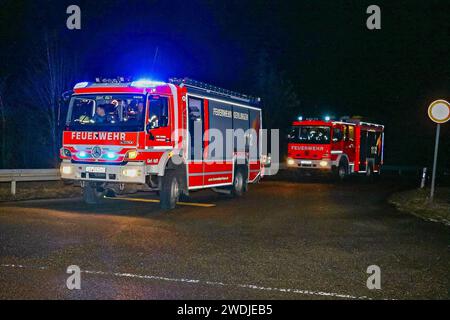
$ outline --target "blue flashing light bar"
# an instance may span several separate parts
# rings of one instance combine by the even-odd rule
[[[77,83],[74,87],[74,89],[83,88],[87,87],[89,84],[89,82],[81,82]]]
[[[156,81],[148,79],[139,79],[141,80],[133,81],[130,86],[142,88],[147,87],[152,87],[164,85],[167,83],[160,81]]]

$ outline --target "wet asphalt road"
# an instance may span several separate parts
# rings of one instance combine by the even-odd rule
[[[194,193],[192,201],[217,204],[212,208],[182,206],[169,213],[161,211],[157,203],[106,200],[103,205],[94,207],[83,204],[79,199],[61,200],[43,200],[0,204],[0,298],[51,299],[320,299],[332,299],[365,297],[379,299],[450,298],[450,228],[436,223],[426,222],[408,214],[400,213],[386,203],[386,197],[399,187],[393,182],[368,183],[359,181],[337,184],[321,182],[267,181],[253,185],[243,198],[235,199],[206,190]],[[67,290],[65,269],[70,265],[78,265],[82,269],[81,290]],[[378,265],[381,269],[381,290],[369,290],[366,286],[368,265]],[[156,198],[147,194],[134,194],[135,198]]]

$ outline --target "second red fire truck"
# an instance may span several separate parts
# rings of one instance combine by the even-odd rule
[[[300,116],[298,121],[294,121],[288,137],[287,168],[303,171],[311,170],[334,173],[340,180],[353,173],[360,173],[369,176],[380,173],[383,163],[384,129],[383,125],[365,122],[359,119],[343,118],[338,121],[329,118],[321,119],[304,119]]]
[[[69,106],[61,153],[61,175],[63,179],[79,181],[83,189],[84,200],[88,203],[97,203],[107,194],[113,194],[122,191],[126,184],[139,184],[159,192],[161,207],[165,209],[174,208],[179,198],[188,195],[190,191],[205,188],[213,188],[220,192],[227,192],[239,196],[247,190],[247,184],[258,181],[263,174],[261,147],[261,110],[258,106],[259,99],[184,78],[161,82],[147,80],[133,81],[99,79],[95,82],[81,82],[74,87]]]

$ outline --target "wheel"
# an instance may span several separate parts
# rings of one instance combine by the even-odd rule
[[[94,184],[90,183],[86,183],[84,187],[83,188],[83,199],[85,203],[90,204],[99,204],[103,198],[105,194],[105,190],[103,188],[99,187]]]
[[[237,197],[241,197],[243,193],[247,187],[247,181],[246,177],[244,177],[243,170],[240,168],[238,168],[235,173],[232,188],[232,194]]]
[[[337,179],[341,181],[345,179],[348,174],[348,166],[346,161],[345,160],[341,160],[339,163],[338,167],[336,171],[336,175]]]
[[[372,181],[374,177],[373,169],[373,165],[370,163],[368,163],[365,176],[368,181]]]
[[[244,179],[243,190],[244,192],[248,192],[249,186],[248,180],[248,176],[247,171],[244,171]]]
[[[166,170],[165,175],[162,177],[160,195],[160,204],[161,208],[165,210],[169,210],[174,209],[179,199],[180,193],[180,184],[176,170]]]

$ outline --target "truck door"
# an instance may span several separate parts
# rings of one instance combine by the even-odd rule
[[[339,125],[336,125],[332,127],[332,135],[331,140],[332,138],[331,149],[333,151],[343,151],[343,135],[344,137],[343,130],[343,126]]]
[[[372,160],[374,165],[376,164],[376,160],[378,151],[377,144],[377,139],[378,137],[376,132],[374,131],[368,131],[368,144],[367,153],[368,151],[367,158],[368,158]]]
[[[368,143],[367,145],[368,134],[367,130],[365,130],[361,129],[360,140],[360,152],[359,163],[360,161],[359,167],[359,171],[365,171],[366,169],[367,149]]]
[[[148,110],[146,126],[146,132],[147,146],[154,147],[162,149],[171,147],[171,134],[169,116],[169,98],[165,96],[153,95],[148,96]]]
[[[348,156],[350,164],[355,162],[355,127],[351,125],[345,125],[344,128],[344,145],[343,152]]]
[[[188,97],[188,131],[189,135],[188,156],[188,169],[189,187],[202,187],[204,184],[203,154],[204,148],[203,138],[204,130],[204,103],[203,99],[191,97]]]

